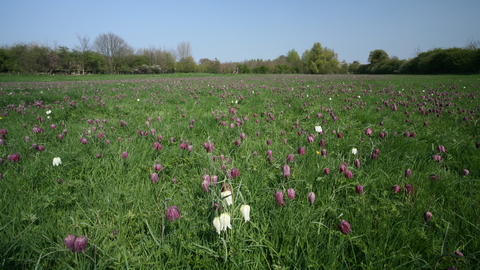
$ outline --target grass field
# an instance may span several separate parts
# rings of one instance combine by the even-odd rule
[[[266,75],[174,75],[0,76],[0,268],[11,269],[447,269],[478,269],[480,264],[480,75],[449,76]],[[88,245],[78,246],[79,252],[69,250],[63,240],[71,234],[88,238]],[[249,221],[245,220],[244,204],[250,207]]]

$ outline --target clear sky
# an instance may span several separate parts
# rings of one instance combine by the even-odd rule
[[[274,59],[294,48],[301,55],[316,42],[336,51],[339,61],[366,63],[371,50],[383,49],[391,56],[407,59],[414,57],[415,52],[422,52],[437,48],[464,47],[468,41],[480,40],[480,0],[332,0],[326,1],[316,0],[267,0],[220,1],[214,0],[144,0],[140,1],[108,0],[1,0],[0,5],[0,46],[34,42],[42,44],[65,46],[71,48],[79,44],[76,34],[90,37],[91,43],[100,34],[111,32],[119,36],[135,49],[153,47],[174,50],[179,42],[190,42],[194,59],[198,61],[202,58],[217,59],[222,62],[239,61],[254,59]]]

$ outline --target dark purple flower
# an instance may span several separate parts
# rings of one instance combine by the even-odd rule
[[[361,185],[356,185],[356,190],[357,194],[361,194],[359,195],[363,194],[364,187]]]
[[[466,176],[467,175],[469,174],[469,170],[465,169],[463,169],[462,174]]]
[[[288,198],[293,199],[295,198],[295,190],[293,188],[289,188],[288,190],[287,188],[287,194]]]
[[[87,139],[82,137],[80,140],[81,143],[85,145],[86,144],[88,143]]]
[[[405,192],[409,194],[413,194],[413,186],[409,184],[407,184],[403,187],[405,188]]]
[[[324,157],[328,156],[327,155],[327,150],[326,149],[322,149],[321,151],[321,155]]]
[[[284,177],[287,178],[291,175],[290,169],[289,165],[285,164],[282,168]]]
[[[128,152],[124,151],[125,152],[122,152],[121,156],[124,160],[125,159],[128,157]]]
[[[386,133],[384,132],[380,132],[379,135],[379,137],[383,139],[384,137],[385,139]]]
[[[166,215],[167,219],[173,222],[173,221],[180,218],[180,213],[177,207],[178,206],[173,205],[173,206],[168,207],[166,211]]]
[[[72,251],[73,251],[75,247],[75,243],[76,237],[74,234],[73,234],[66,236],[64,239],[64,243],[69,250]]]
[[[354,162],[354,164],[358,169],[361,165],[360,160],[359,159],[355,159]]]
[[[406,169],[405,172],[405,176],[406,178],[410,177],[411,173],[411,170],[410,169]]]
[[[283,200],[283,192],[281,191],[277,191],[275,195],[276,200],[279,206],[283,206],[285,204]]]
[[[351,171],[347,170],[345,172],[345,177],[348,179],[353,178],[353,173]]]
[[[266,143],[267,145],[271,145],[272,144],[272,140],[267,140]]]
[[[85,252],[86,250],[86,246],[87,248],[88,241],[87,237],[83,235],[75,239],[74,245],[76,253]]]
[[[272,150],[268,150],[266,154],[266,156],[271,157],[273,154]]]
[[[393,184],[392,189],[394,192],[395,193],[399,193],[401,191],[401,187],[398,185],[394,185]]]
[[[239,176],[239,172],[238,168],[233,168],[231,171],[231,178],[235,178]]]
[[[294,155],[290,154],[287,156],[287,157],[286,161],[289,162],[293,162],[294,160]]]
[[[319,145],[321,148],[325,148],[325,140],[321,139],[319,143]]]
[[[324,174],[326,175],[330,174],[330,169],[328,168],[324,168]]]
[[[20,161],[20,154],[18,153],[13,153],[15,154],[8,155],[7,158],[12,162],[16,162]]]
[[[343,138],[343,134],[339,132],[338,134],[337,132],[337,138]]]
[[[299,147],[298,150],[298,154],[301,155],[305,155],[306,149],[305,151],[305,147]]]
[[[206,192],[208,193],[209,191],[210,181],[208,180],[203,180],[201,184],[202,189]]]
[[[205,142],[203,145],[207,153],[212,151],[214,148],[214,143],[212,142]]]
[[[351,229],[350,225],[346,220],[342,220],[338,225],[338,226],[340,230],[343,234],[348,235],[350,232],[351,234]]]

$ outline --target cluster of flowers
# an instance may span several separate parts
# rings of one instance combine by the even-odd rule
[[[88,238],[84,235],[77,237],[73,234],[70,234],[64,238],[64,243],[66,246],[70,251],[74,251],[74,249],[76,253],[84,253],[86,250],[88,243]]]

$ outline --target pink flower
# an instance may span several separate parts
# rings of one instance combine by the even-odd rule
[[[369,135],[368,136],[372,135],[372,131],[373,132],[371,128],[367,128],[365,131],[365,135]]]
[[[424,218],[425,222],[429,222],[433,216],[431,212],[425,212],[424,214]]]
[[[315,193],[313,192],[309,192],[308,195],[308,201],[312,204],[314,203],[315,199]]]
[[[240,139],[243,140],[244,140],[246,136],[245,133],[241,133],[240,135]]]
[[[20,161],[20,154],[18,153],[13,153],[15,154],[8,155],[7,158],[12,162],[16,162]]]
[[[122,152],[121,156],[124,160],[125,159],[128,157],[128,152],[124,151],[125,152]]]
[[[212,142],[205,142],[203,145],[207,153],[212,151],[214,148],[214,143]]]
[[[433,160],[437,162],[441,161],[442,159],[443,158],[439,155],[433,155],[431,156],[432,160]]]
[[[180,218],[180,213],[176,205],[167,208],[166,212],[166,216],[168,220],[172,221],[172,222]]]
[[[209,191],[210,181],[206,180],[203,180],[201,184],[202,189],[206,192],[208,193]]]
[[[353,178],[353,173],[351,171],[347,170],[345,172],[345,177],[348,179]]]
[[[446,150],[444,146],[441,145],[437,147],[439,153],[443,153],[447,151]]]
[[[402,188],[398,185],[394,185],[393,184],[392,189],[394,192],[395,193],[399,193],[401,189]]]
[[[348,235],[350,232],[351,234],[351,229],[350,225],[347,221],[343,220],[338,224],[338,226],[340,230],[343,234]]]
[[[284,177],[287,178],[291,175],[290,169],[289,165],[285,164],[282,168]]]
[[[233,168],[231,171],[231,178],[235,178],[239,176],[239,172],[238,168]]]
[[[321,139],[319,143],[319,145],[321,148],[325,148],[325,140]]]
[[[281,191],[277,191],[275,195],[276,200],[279,206],[283,206],[285,204],[283,200],[283,192]]]
[[[299,147],[298,150],[298,154],[301,155],[305,155],[306,152],[305,147]]]
[[[72,234],[67,236],[64,239],[64,243],[69,250],[72,251],[73,251],[75,247],[74,245],[76,237],[76,236]]]
[[[89,143],[88,142],[86,138],[82,138],[81,137],[80,142],[85,145],[85,144]]]
[[[290,154],[287,156],[287,157],[286,161],[289,162],[293,162],[294,160],[294,155]]]
[[[361,194],[359,195],[363,194],[364,188],[362,185],[358,185],[357,184],[356,189],[357,194]]]
[[[359,159],[355,159],[354,161],[354,165],[358,168],[361,166],[360,161]]]
[[[266,156],[271,157],[273,154],[272,150],[268,150],[266,154]]]
[[[406,169],[405,172],[405,177],[408,178],[411,174],[411,170],[410,169]]]
[[[465,169],[463,169],[462,174],[466,176],[467,175],[469,175],[469,170]]]
[[[152,183],[155,183],[159,181],[159,177],[157,173],[152,173],[151,175],[151,179]]]
[[[288,190],[287,188],[287,194],[288,198],[293,199],[295,198],[295,190],[293,188],[289,188]]]
[[[330,169],[328,168],[324,168],[324,174],[326,175],[330,174]]]
[[[407,184],[403,187],[405,188],[405,192],[409,194],[413,194],[413,186],[409,184]]]
[[[154,142],[152,148],[153,149],[158,150],[162,150],[163,147],[162,146],[159,142]]]
[[[74,246],[77,253],[83,252],[83,254],[86,250],[86,246],[87,248],[88,241],[87,237],[83,235],[75,239]]]

